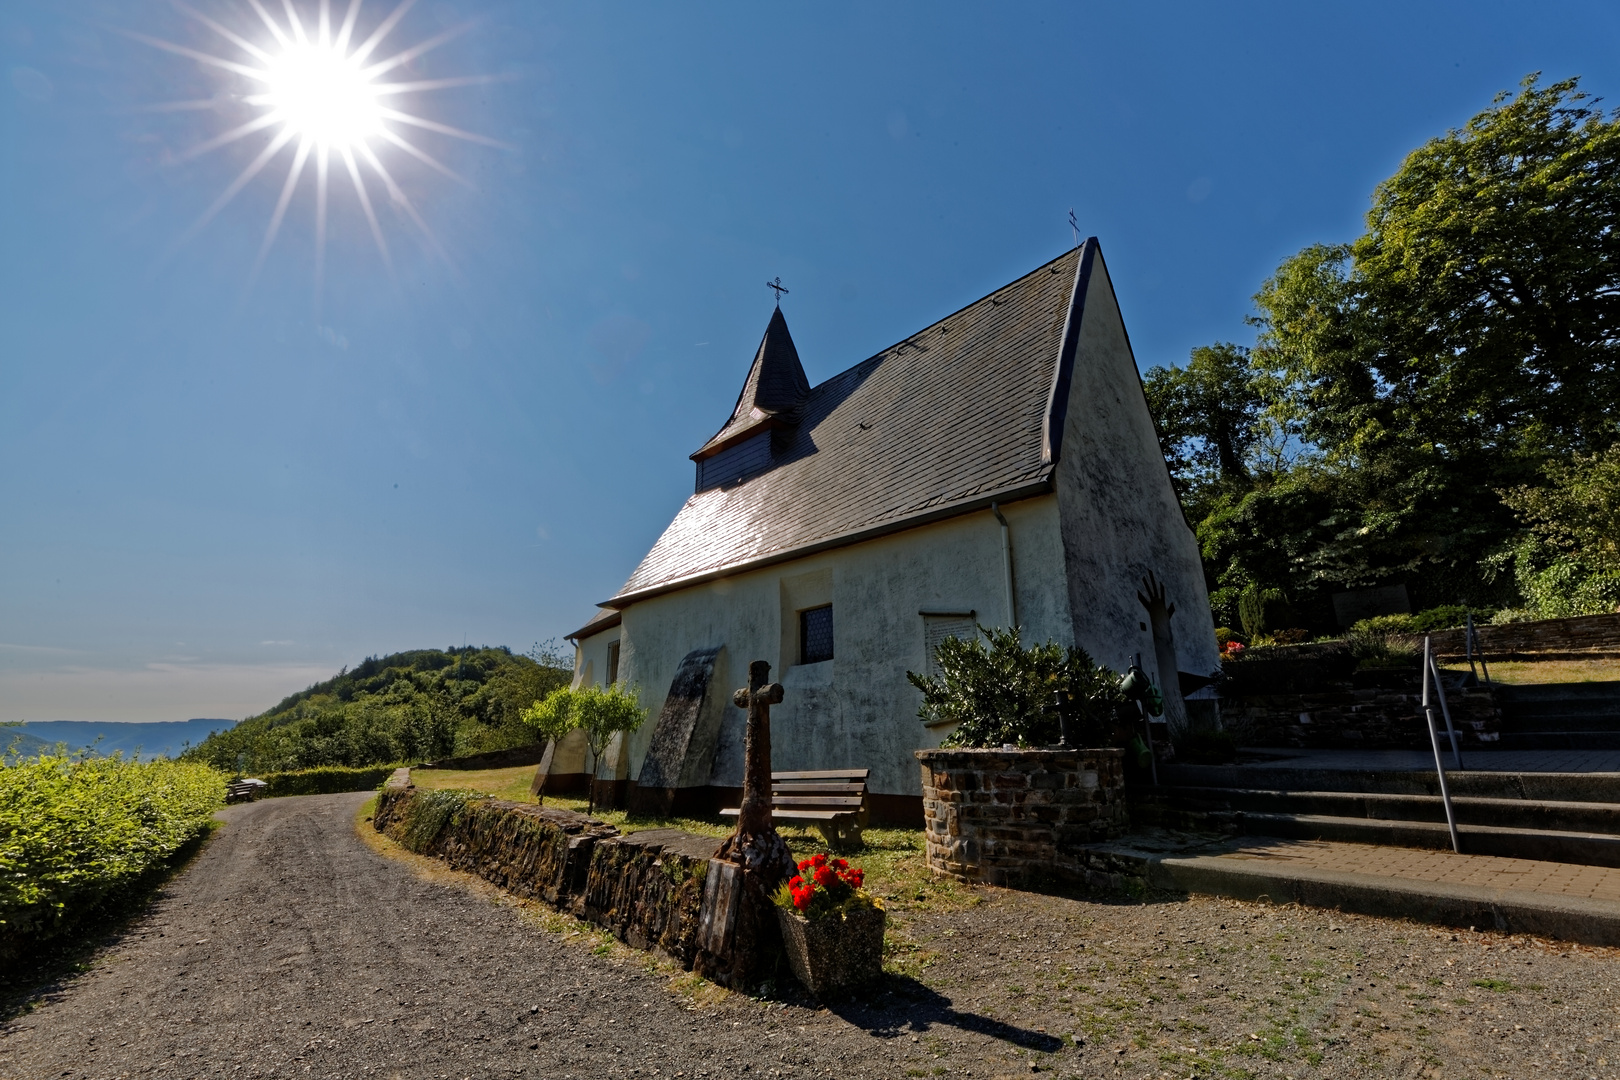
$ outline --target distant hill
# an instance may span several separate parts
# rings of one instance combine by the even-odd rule
[[[571,661],[558,651],[537,647],[527,655],[516,655],[503,646],[416,650],[367,659],[354,668],[290,696],[266,712],[208,737],[182,756],[228,771],[266,772],[329,765],[362,765],[425,760],[530,744],[535,734],[518,719],[522,709],[572,679]]]
[[[187,745],[201,744],[211,733],[229,729],[237,722],[227,719],[193,719],[184,721],[149,722],[29,721],[17,727],[0,728],[0,752],[20,735],[18,750],[27,756],[64,744],[71,751],[86,750],[100,756],[108,756],[120,750],[127,758],[177,757]]]

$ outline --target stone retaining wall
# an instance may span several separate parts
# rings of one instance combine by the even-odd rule
[[[993,750],[955,749],[915,751],[921,765],[928,865],[934,872],[960,881],[1017,887],[1086,879],[1079,848],[1123,835],[1130,827],[1124,793],[1124,751],[1117,749],[1045,750]]]
[[[1620,613],[1496,625],[1476,626],[1478,645],[1484,652],[1487,663],[1493,659],[1574,659],[1587,657],[1620,656]],[[1432,635],[1433,646],[1440,657],[1460,657],[1464,656],[1464,630],[1439,631]]]
[[[1427,721],[1422,710],[1419,671],[1409,670],[1356,672],[1321,680],[1314,689],[1302,692],[1223,694],[1220,707],[1224,723],[1248,746],[1323,749],[1430,749]],[[1488,686],[1462,687],[1461,680],[1447,677],[1446,696],[1452,719],[1463,745],[1478,748],[1498,742],[1501,729],[1501,713],[1492,690]],[[1435,720],[1444,732],[1439,703],[1435,704]],[[1264,680],[1248,680],[1250,690]],[[1254,665],[1269,665],[1274,661],[1253,661]]]
[[[693,964],[703,880],[719,840],[664,828],[621,836],[613,826],[571,811],[494,799],[479,799],[469,803],[418,853],[444,859],[450,866],[479,876],[520,897],[537,900],[599,926],[633,947],[661,950],[690,970]],[[402,768],[385,784],[372,817],[375,829],[403,842],[410,807],[419,794]]]

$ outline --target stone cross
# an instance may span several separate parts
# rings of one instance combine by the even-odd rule
[[[745,762],[742,799],[737,831],[740,836],[753,836],[773,831],[772,806],[770,706],[782,702],[784,694],[781,684],[769,682],[770,666],[766,661],[756,660],[750,665],[748,686],[735,691],[733,700],[737,707],[747,709],[748,717],[745,738]]]

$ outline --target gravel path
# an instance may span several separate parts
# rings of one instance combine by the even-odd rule
[[[845,1007],[845,1016],[710,991],[633,951],[546,929],[540,919],[457,874],[422,875],[411,860],[384,859],[363,843],[351,824],[364,794],[272,799],[225,810],[226,825],[129,934],[102,952],[88,972],[50,994],[40,1007],[0,1030],[0,1077],[11,1080],[43,1078],[300,1076],[433,1078],[788,1075],[809,1076],[835,1066],[840,1076],[897,1076],[906,1070],[896,1045],[924,1056],[907,1018],[944,1015],[938,1002],[888,990],[871,1006]],[[1017,1042],[1056,1048],[1057,1039],[1009,1024],[967,1017],[975,1043],[992,1055]]]
[[[897,974],[859,1000],[829,1010],[727,994],[565,918],[503,900],[490,886],[413,856],[380,856],[353,829],[362,794],[269,800],[225,810],[227,823],[144,919],[32,1012],[0,1029],[0,1080],[126,1077],[584,1078],[1029,1076],[1262,1078],[1527,1076],[1620,1077],[1620,959],[1617,953],[1304,909],[1205,899],[1117,906],[985,889],[893,903]]]

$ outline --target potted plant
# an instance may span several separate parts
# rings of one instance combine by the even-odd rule
[[[885,915],[880,905],[862,889],[864,870],[849,867],[848,861],[820,853],[797,864],[799,873],[783,884],[774,897],[785,948],[791,966],[799,981],[819,999],[881,976]]]

